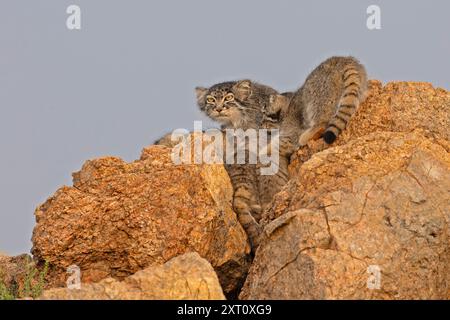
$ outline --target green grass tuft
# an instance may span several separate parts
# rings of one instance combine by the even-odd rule
[[[0,272],[0,300],[14,300],[20,298],[28,298],[30,297],[35,299],[41,295],[44,289],[45,285],[45,278],[47,274],[48,270],[48,264],[49,263],[45,262],[44,267],[41,272],[34,266],[28,267],[28,268],[23,285],[23,289],[19,292],[17,284],[13,284],[9,286],[5,284],[3,280],[1,280],[3,277],[2,272]]]
[[[10,291],[1,279],[0,282],[0,300],[13,300],[16,298]]]

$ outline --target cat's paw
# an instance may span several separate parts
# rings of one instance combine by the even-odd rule
[[[262,207],[258,204],[255,203],[250,205],[252,217],[253,216],[258,223],[261,218],[262,214]]]
[[[303,147],[307,144],[308,140],[304,138],[306,137],[303,135],[301,136],[300,136],[297,142],[297,148],[299,148]]]
[[[298,142],[299,146],[302,147],[308,144],[309,141],[314,141],[320,139],[322,136],[323,131],[324,133],[324,128],[320,126],[316,127],[315,127],[305,130],[300,136]]]
[[[261,206],[257,202],[250,191],[244,188],[236,190],[234,195],[233,204],[233,208],[236,213],[239,222],[242,226],[246,232],[251,245],[252,251],[254,253],[259,244],[261,238],[262,232],[262,228],[258,222],[261,218],[262,210]]]

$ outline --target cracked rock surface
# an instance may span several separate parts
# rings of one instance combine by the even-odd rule
[[[61,188],[35,211],[36,223],[33,234],[33,255],[38,262],[49,261],[51,287],[64,286],[67,278],[66,269],[71,265],[79,265],[83,282],[95,282],[108,277],[122,279],[151,265],[162,264],[174,257],[187,252],[195,251],[210,262],[217,272],[225,293],[232,292],[241,286],[249,266],[249,246],[246,235],[231,208],[232,188],[227,174],[222,165],[174,165],[170,157],[170,149],[162,146],[152,146],[144,150],[140,159],[129,164],[118,158],[108,157],[87,161],[79,172],[73,174],[73,186]]]
[[[327,149],[314,155],[300,167],[295,177],[278,196],[266,221],[266,237],[256,252],[256,256],[241,294],[240,299],[450,299],[450,244],[449,239],[450,211],[450,156],[444,147],[418,132],[377,132],[352,140],[345,144]],[[379,271],[379,287],[368,284],[373,279],[369,272],[374,265]]]

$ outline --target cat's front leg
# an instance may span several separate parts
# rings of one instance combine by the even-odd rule
[[[235,190],[233,200],[233,207],[239,221],[242,226],[246,232],[250,242],[253,253],[259,245],[262,229],[257,221],[260,219],[261,213],[261,207],[258,202],[254,195],[254,192],[245,187],[241,187]]]

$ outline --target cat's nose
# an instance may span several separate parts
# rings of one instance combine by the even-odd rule
[[[224,108],[223,109],[223,105],[217,105],[215,109],[216,109],[217,112],[221,112]]]

